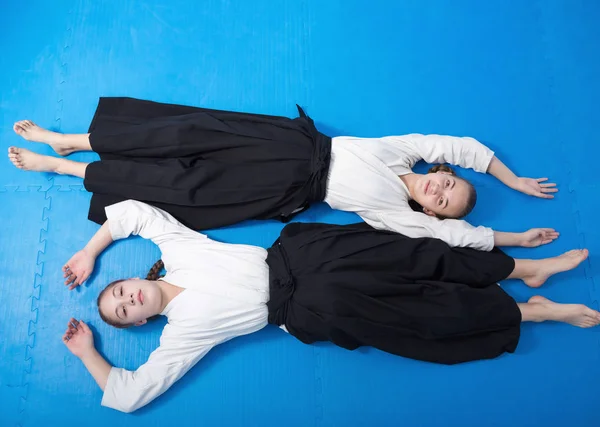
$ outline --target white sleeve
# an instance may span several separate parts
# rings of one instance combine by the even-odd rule
[[[449,219],[442,220],[417,212],[407,210],[391,213],[365,213],[369,216],[362,216],[365,221],[373,227],[396,232],[412,238],[430,237],[442,240],[452,247],[467,247],[484,251],[491,251],[494,246],[494,233],[492,229],[481,226],[475,227],[463,220]]]
[[[131,200],[127,200],[122,202],[108,206],[105,209],[111,235],[113,240],[126,238],[133,234],[151,240],[160,247],[165,243],[192,239],[196,241],[201,240],[211,241],[206,236],[190,229],[180,223],[168,213],[160,209],[138,201]]]
[[[459,137],[436,135],[408,134],[410,135],[385,137],[388,142],[400,144],[404,144],[414,155],[412,167],[418,160],[422,159],[428,163],[447,163],[465,168],[470,168],[482,173],[486,173],[494,154],[494,152],[478,141],[470,137]]]
[[[168,389],[201,359],[216,344],[212,341],[200,342],[196,340],[187,342],[179,337],[174,335],[166,339],[163,335],[159,346],[150,356],[147,362],[134,371],[130,371],[120,368],[113,367],[110,372],[101,402],[102,406],[129,413],[149,403]]]

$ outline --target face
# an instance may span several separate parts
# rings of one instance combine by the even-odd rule
[[[137,326],[145,324],[148,318],[160,313],[162,306],[162,293],[157,282],[137,279],[132,279],[119,282],[107,290],[102,297],[100,303],[99,308],[103,315],[113,320],[117,323],[125,325],[130,324]]]
[[[467,204],[469,193],[469,185],[463,180],[445,172],[438,172],[420,176],[414,188],[413,199],[423,207],[425,213],[433,216],[438,215],[450,218],[456,218],[463,212]]]

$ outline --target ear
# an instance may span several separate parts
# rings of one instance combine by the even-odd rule
[[[425,215],[436,217],[436,214],[432,211],[426,208],[423,208],[423,213],[427,214]]]
[[[139,321],[134,324],[134,326],[141,326],[147,323],[147,319],[145,319],[140,321]]]

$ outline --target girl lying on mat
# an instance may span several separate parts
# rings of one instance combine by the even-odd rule
[[[106,207],[107,220],[86,246],[64,265],[66,284],[72,289],[85,281],[93,270],[96,257],[115,240],[137,235],[150,239],[160,247],[166,275],[157,279],[161,264],[154,266],[147,280],[129,279],[113,281],[98,296],[98,307],[102,320],[118,328],[144,325],[152,317],[164,314],[168,319],[158,347],[144,364],[134,371],[113,367],[95,350],[92,333],[84,320],[70,319],[63,340],[70,351],[79,357],[104,392],[101,404],[128,413],[145,405],[164,392],[215,346],[238,336],[256,332],[269,323],[278,326],[304,343],[328,341],[350,350],[363,346],[371,346],[400,356],[437,363],[452,364],[496,357],[506,352],[513,353],[519,341],[521,322],[559,321],[586,328],[600,324],[600,313],[582,305],[558,304],[538,295],[523,303],[517,303],[496,284],[502,279],[523,279],[528,286],[541,286],[551,275],[574,268],[588,256],[587,250],[574,250],[554,258],[535,260],[512,259],[496,248],[489,252],[463,248],[453,248],[438,239],[424,238],[411,239],[396,233],[374,229],[367,224],[339,225],[292,223],[283,229],[279,238],[268,250],[253,246],[217,242],[184,226],[169,214],[155,207],[131,200]]]
[[[414,173],[411,168],[420,160],[432,163],[449,163],[491,174],[511,188],[536,197],[549,198],[558,190],[544,179],[518,178],[486,147],[473,138],[415,134],[377,138],[329,137],[319,132],[302,110],[296,119],[157,103],[129,98],[101,98],[87,134],[72,135],[50,132],[26,120],[14,124],[15,132],[28,140],[49,144],[58,154],[66,156],[75,151],[93,150],[100,155],[100,160],[89,164],[36,154],[21,148],[9,147],[9,157],[16,167],[26,170],[54,172],[83,178],[86,189],[93,193],[88,218],[100,224],[106,220],[104,207],[128,199],[143,201],[165,210],[185,225],[196,230],[229,225],[248,219],[276,219],[287,221],[313,203],[323,200],[333,208],[356,213],[374,228],[399,232],[409,237],[435,237],[455,247],[470,247],[490,252],[495,246],[535,246],[552,241],[559,235],[552,229],[534,229],[524,233],[503,233],[484,227],[475,227],[458,219],[467,215],[475,205],[477,195],[472,185],[447,168],[437,168],[425,175]]]

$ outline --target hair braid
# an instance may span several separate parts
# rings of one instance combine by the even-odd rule
[[[160,275],[161,270],[164,268],[164,264],[162,260],[160,258],[151,268],[148,273],[146,277],[146,281],[147,280],[155,281],[164,276],[165,275]]]

